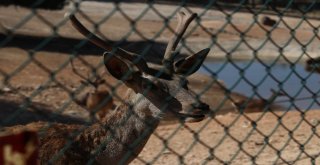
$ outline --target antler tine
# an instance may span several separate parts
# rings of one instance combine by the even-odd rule
[[[169,41],[165,52],[164,57],[162,62],[165,67],[172,73],[173,71],[173,63],[175,51],[178,44],[182,38],[182,37],[192,20],[197,17],[197,14],[195,13],[188,13],[181,11],[180,11],[177,16],[178,16],[178,24],[175,30],[175,33]]]
[[[91,42],[99,47],[104,49],[108,51],[110,51],[111,46],[110,46],[104,41],[95,35],[91,32],[85,27],[81,24],[79,20],[73,14],[67,13],[66,16],[68,16],[72,23],[72,24],[74,27],[76,29],[83,35]],[[118,55],[121,57],[130,61],[134,61],[136,63],[135,64],[139,70],[148,74],[154,75],[155,74],[152,70],[151,72],[146,62],[143,58],[136,54],[131,52],[129,52],[118,47],[114,53],[114,54]]]
[[[71,62],[72,71],[78,76],[83,79],[81,82],[87,83],[91,85],[96,88],[97,88],[97,84],[96,83],[89,80],[90,79],[83,76],[83,75],[78,72],[74,65],[73,59],[71,59],[70,64]]]

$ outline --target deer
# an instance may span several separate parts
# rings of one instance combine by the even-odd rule
[[[173,36],[169,41],[167,48],[163,58],[163,66],[160,68],[150,68],[142,56],[119,48],[112,51],[108,51],[103,54],[103,62],[110,75],[127,86],[128,90],[125,100],[112,111],[108,113],[103,121],[87,125],[66,125],[66,124],[38,122],[20,126],[6,128],[1,132],[8,133],[12,133],[22,130],[31,130],[39,132],[39,163],[45,164],[128,164],[137,157],[161,121],[176,119],[185,123],[199,122],[205,119],[211,110],[208,104],[202,102],[188,87],[187,77],[195,72],[199,69],[209,52],[209,48],[204,49],[194,54],[182,59],[176,61],[174,57],[177,45],[181,39],[189,24],[198,14],[181,11],[177,13],[178,23]],[[105,48],[105,42],[85,28],[73,14],[69,13],[68,16],[75,28],[92,42],[101,48]]]
[[[81,78],[81,84],[85,85],[89,85],[94,88],[93,89],[83,95],[74,98],[75,103],[81,107],[89,112],[91,121],[94,122],[103,120],[107,113],[114,108],[115,104],[110,92],[106,89],[105,85],[106,81],[100,76],[96,74],[94,81],[90,80],[90,76],[85,77],[77,70],[74,64],[74,60],[72,58],[70,63],[72,70],[73,73]],[[86,61],[81,61],[84,62]]]
[[[90,113],[90,117],[92,121],[99,121],[103,119],[109,111],[110,111],[115,107],[113,99],[110,93],[107,89],[103,88],[100,88],[101,85],[96,87],[95,88],[84,95],[78,99],[75,100],[77,104],[84,108],[85,109]]]
[[[236,108],[238,113],[254,113],[259,112],[272,111],[272,112],[281,110],[285,109],[285,107],[281,105],[273,103],[278,97],[282,97],[287,96],[285,92],[281,90],[279,91],[277,91],[273,89],[272,89],[270,90],[271,94],[268,98],[262,98],[258,99],[252,98],[251,99],[245,98],[240,98],[242,97],[237,98],[233,98],[233,104]]]

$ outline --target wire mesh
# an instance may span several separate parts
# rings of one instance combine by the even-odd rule
[[[318,10],[320,6],[318,0],[297,0],[283,1],[265,0],[221,1],[217,0],[203,1],[86,1],[79,0],[67,1],[50,1],[39,0],[31,2],[19,1],[0,1],[0,87],[0,132],[1,136],[26,131],[38,132],[38,164],[45,164],[244,164],[319,164],[319,100],[319,35],[320,19]],[[176,28],[179,24],[177,17],[181,11],[188,13],[197,13],[197,17],[192,21],[177,47],[171,52],[169,60],[163,60],[169,42],[179,35]],[[30,162],[28,152],[16,149],[13,142],[12,148],[1,147],[0,152],[0,162]],[[75,15],[82,24],[93,33],[84,36],[71,24],[70,14]],[[102,48],[91,43],[95,35],[102,39]],[[14,154],[19,155],[15,160]]]

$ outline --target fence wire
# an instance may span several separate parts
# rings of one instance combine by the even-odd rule
[[[12,163],[41,164],[253,164],[320,164],[319,105],[319,35],[320,19],[318,10],[320,6],[318,0],[260,1],[168,1],[50,1],[39,0],[31,2],[17,1],[8,1],[0,2],[0,107],[0,164]],[[179,20],[186,20],[191,13],[198,14],[187,23],[183,23],[188,29],[184,32]],[[33,132],[22,136],[10,137],[15,134],[27,131]],[[87,28],[91,33],[81,30],[81,26]],[[81,25],[76,25],[76,17]]]

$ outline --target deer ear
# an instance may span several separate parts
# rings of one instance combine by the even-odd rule
[[[132,79],[132,75],[131,73],[132,71],[129,66],[125,61],[118,57],[116,57],[116,55],[109,52],[105,52],[103,55],[104,63],[105,66],[111,75],[117,79],[122,81],[126,81]]]
[[[174,69],[175,73],[185,75],[183,76],[188,76],[192,74],[198,70],[207,56],[210,50],[210,48],[205,48],[207,49],[204,49],[195,54],[180,60],[174,63]]]

